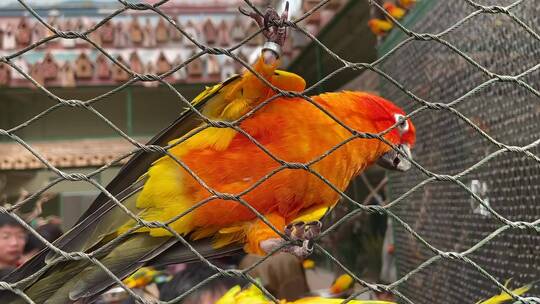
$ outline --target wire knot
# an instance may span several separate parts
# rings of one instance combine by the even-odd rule
[[[168,151],[164,148],[160,146],[156,145],[141,145],[140,148],[142,150],[145,152],[149,153],[158,152],[164,154]]]
[[[85,175],[80,173],[73,173],[69,174],[65,174],[63,177],[68,180],[73,181],[87,181],[88,179],[89,178]]]
[[[84,107],[85,103],[80,100],[60,100],[60,103],[64,105],[66,105],[72,107]]]
[[[225,200],[238,201],[238,197],[239,196],[228,193],[220,193],[216,195],[221,199]]]
[[[161,80],[160,77],[154,74],[136,74],[136,78],[140,80],[141,81],[146,82],[159,81]]]
[[[229,122],[223,121],[218,121],[210,120],[209,122],[208,120],[208,125],[212,127],[219,128],[230,128],[234,125]]]
[[[83,39],[87,37],[83,34],[79,32],[75,31],[62,31],[56,30],[55,32],[60,38],[69,39],[74,39],[79,38]]]
[[[482,11],[487,13],[494,14],[502,13],[507,14],[508,12],[508,11],[505,7],[499,6],[483,6],[482,9]]]
[[[119,2],[125,6],[126,8],[134,10],[146,10],[151,9],[154,7],[150,4],[144,3],[134,3],[123,0],[119,0]]]
[[[226,55],[230,55],[230,51],[229,53],[226,49],[217,47],[206,47],[205,50],[208,53],[206,54],[215,55],[220,55],[224,54]]]
[[[162,228],[167,225],[165,225],[162,223],[158,221],[149,221],[141,220],[143,225],[148,228]]]
[[[309,168],[306,164],[302,163],[292,162],[286,162],[283,164],[287,166],[287,168],[294,169],[300,169],[309,170]]]
[[[440,255],[441,257],[451,259],[462,259],[462,255],[456,252],[441,252]]]

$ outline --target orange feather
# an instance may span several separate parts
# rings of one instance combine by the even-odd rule
[[[300,98],[278,98],[264,107],[253,116],[243,121],[240,127],[280,160],[293,163],[306,163],[312,161],[351,136],[350,132],[312,104]],[[200,133],[171,149],[170,153],[181,160],[212,189],[222,193],[239,194],[252,187],[272,171],[280,169],[281,165],[245,136],[235,131],[234,135],[228,144],[218,147],[199,144],[214,132],[219,132],[223,129],[209,128],[206,134]],[[287,168],[276,173],[249,192],[242,195],[242,199],[267,217],[280,230],[303,210],[312,206],[333,206],[337,201],[340,195],[316,176],[304,170]],[[253,212],[235,201],[215,199],[196,209],[185,217],[171,224],[172,228],[181,233],[203,231],[198,235],[203,237],[219,230],[217,241],[219,246],[238,241],[247,241],[246,252],[262,253],[258,247],[259,241],[278,236],[265,225],[260,223]],[[210,197],[210,193],[169,157],[163,157],[150,169],[148,182],[140,197],[138,205],[153,206],[154,213],[147,212],[142,216],[147,220],[165,220]],[[389,117],[389,111],[403,112],[389,102],[376,96],[358,92],[327,93],[312,98],[316,103],[352,128],[364,132],[377,133],[391,126],[395,121],[384,121],[384,117]],[[391,148],[376,139],[356,139],[341,146],[326,157],[309,167],[323,176],[340,190],[345,190],[351,179]],[[399,139],[396,132],[387,133],[386,138],[394,142]],[[162,228],[150,232],[156,236],[170,234]]]
[[[418,1],[414,0],[398,0],[399,5],[403,8],[408,9],[409,9]]]

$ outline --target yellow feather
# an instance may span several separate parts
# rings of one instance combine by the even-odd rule
[[[287,302],[290,304],[340,304],[344,302],[344,299],[332,299],[317,297],[312,297],[310,298],[306,298],[302,299],[292,302]],[[346,303],[353,304],[395,304],[397,303],[384,301],[368,300],[352,300]]]
[[[328,210],[331,207],[327,206],[323,206],[317,205],[312,207],[311,207],[304,210],[299,214],[297,218],[296,218],[291,221],[292,223],[303,222],[307,223],[321,219]]]
[[[251,285],[248,289],[241,290],[240,286],[235,286],[229,290],[226,294],[219,299],[215,304],[272,304],[273,302],[265,297],[265,295],[255,285]],[[290,302],[283,300],[279,301],[280,304],[339,304],[343,303],[344,299],[332,299],[317,297],[309,297]],[[365,300],[353,300],[348,302],[352,304],[396,304],[392,302]]]
[[[497,295],[485,300],[477,302],[477,304],[501,304],[513,299],[511,295],[510,295],[504,291],[503,291],[498,295]],[[531,288],[531,284],[528,284],[516,289],[510,291],[516,295],[520,296],[525,293]],[[510,281],[510,279],[506,281],[504,286],[507,287]]]
[[[200,228],[196,230],[191,234],[190,238],[193,240],[197,240],[205,238],[213,235],[217,232],[218,228],[216,227],[209,227],[205,228]]]
[[[297,92],[303,91],[306,87],[306,83],[304,79],[300,76],[296,74],[290,72],[279,70],[275,70],[275,74],[272,78],[272,83],[277,87],[283,90]]]
[[[213,245],[214,248],[220,248],[233,243],[239,242],[245,238],[245,229],[244,224],[246,223],[241,223],[241,225],[237,225],[220,229],[214,238]]]

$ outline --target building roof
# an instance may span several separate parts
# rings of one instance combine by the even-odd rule
[[[38,142],[34,142],[30,143],[32,148],[55,167],[60,168],[85,167],[95,167],[104,165],[110,163],[116,159],[136,149],[133,145],[124,139],[97,139],[69,140]],[[24,170],[45,168],[45,165],[31,153],[18,143],[0,143],[0,170]],[[121,160],[121,163],[125,163],[128,158]]]

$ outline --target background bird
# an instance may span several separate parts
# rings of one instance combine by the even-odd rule
[[[267,298],[259,288],[254,285],[250,285],[249,287],[242,290],[240,286],[234,286],[214,304],[269,304],[274,302]],[[345,299],[314,297],[307,297],[290,302],[284,299],[279,301],[280,304],[342,304]],[[479,301],[475,304],[503,304],[513,299],[510,295],[503,291],[500,295],[496,295],[486,300]],[[351,300],[346,303],[359,304],[396,304],[395,302],[364,300]],[[529,284],[513,290],[511,291],[517,295],[522,295],[530,289],[532,285]],[[505,285],[508,285],[508,280]]]
[[[409,9],[416,4],[417,1],[415,0],[398,0],[398,2],[399,6],[405,9]]]
[[[393,28],[393,24],[389,21],[383,19],[373,18],[368,21],[368,25],[370,29],[375,35],[379,36],[383,36]]]
[[[214,304],[270,304],[275,302],[268,299],[255,285],[252,285],[244,290],[243,291],[239,285],[232,288]],[[279,301],[280,304],[338,304],[343,303],[344,299],[333,299],[318,297],[307,297],[290,302],[284,299]],[[353,304],[396,304],[392,302],[366,300],[352,300],[347,302]]]
[[[383,5],[383,7],[391,16],[397,20],[399,20],[403,18],[406,13],[406,10],[403,9],[391,2],[385,2]]]

